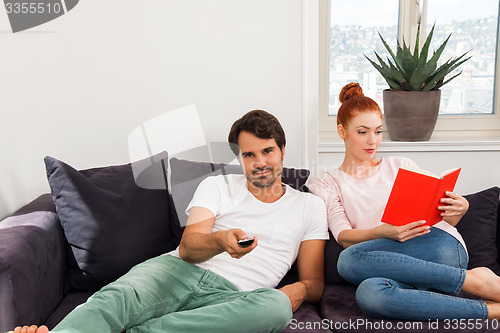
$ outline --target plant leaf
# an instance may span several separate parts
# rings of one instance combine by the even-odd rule
[[[451,36],[451,34],[450,34],[437,50],[436,50],[431,58],[428,63],[429,69],[432,69],[433,72],[436,67],[437,67],[437,63],[439,59],[439,58],[444,50],[448,41]]]
[[[390,74],[390,69],[389,71],[389,75],[384,68],[373,61],[365,55],[364,55],[367,60],[376,68],[383,77],[387,83],[391,88],[400,90],[402,89],[401,84],[394,80]],[[382,59],[379,60],[387,66],[383,61]]]
[[[413,55],[415,65],[416,64],[418,64],[419,56],[419,48],[420,30],[420,24],[418,24],[416,39]]]
[[[427,62],[428,52],[432,38],[434,31],[435,23],[432,27],[430,32],[422,48],[419,59],[418,63],[418,67],[419,66],[426,63]]]
[[[446,84],[458,76],[463,72],[461,70],[460,72],[447,80],[442,83],[441,86],[445,85]]]
[[[410,81],[411,76],[414,71],[415,71],[416,65],[409,49],[403,41],[403,48],[401,54],[401,61],[403,69],[403,73],[402,74],[406,80],[406,81]]]
[[[400,62],[399,61],[399,57],[396,57],[393,52],[380,33],[379,31],[378,34],[383,44],[391,56],[396,66],[397,67],[401,70],[403,70],[403,68]],[[399,48],[398,51],[399,53]]]
[[[466,55],[467,54],[463,54],[463,55],[459,57],[454,59],[450,64],[449,72],[453,71],[455,69],[465,62],[471,58],[470,56],[467,58],[460,61],[458,61]]]
[[[422,90],[422,88],[425,84],[424,80],[420,74],[418,70],[412,74],[409,84],[411,88],[411,90],[418,91]]]
[[[396,81],[400,82],[401,83],[405,80],[401,73],[393,64],[389,62],[390,67],[392,75]]]
[[[444,77],[448,72],[449,66],[449,62],[448,62],[441,66],[439,70],[434,73],[429,79],[429,81],[426,80],[426,84],[424,86],[422,90],[425,91],[438,89],[439,87],[437,86],[440,80],[442,80]]]
[[[430,46],[435,30],[435,22],[428,35],[421,50],[419,50],[420,44],[420,33],[421,25],[418,26],[415,44],[411,49],[403,40],[402,44],[397,41],[396,55],[378,31],[378,33],[383,45],[390,55],[384,60],[374,51],[379,64],[365,56],[375,68],[383,77],[392,89],[414,90],[425,90],[423,91],[435,90],[457,77],[461,72],[453,76],[452,78],[445,81],[445,76],[452,72],[458,67],[471,58],[466,56],[468,52],[458,57],[449,59],[439,67],[438,62],[452,34],[449,35],[428,60]]]

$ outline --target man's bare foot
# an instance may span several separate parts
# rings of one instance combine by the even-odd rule
[[[486,302],[488,309],[489,312],[488,319],[500,319],[500,303],[498,302],[490,301],[486,301]]]
[[[14,329],[14,331],[7,332],[10,333],[48,333],[49,331],[47,327],[43,325],[43,326],[38,327],[35,325],[31,325],[33,326],[27,326],[21,327],[19,326]]]
[[[464,291],[483,298],[497,302],[500,302],[500,276],[498,276],[492,271],[488,268],[484,267],[479,267],[467,271],[465,281],[462,290]]]

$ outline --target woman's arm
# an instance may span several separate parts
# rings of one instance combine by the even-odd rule
[[[422,226],[426,221],[416,221],[402,226],[394,226],[386,223],[370,229],[347,229],[340,232],[338,238],[339,243],[345,248],[358,243],[379,238],[388,238],[403,242],[416,237],[421,236],[429,232],[430,227],[426,225]]]

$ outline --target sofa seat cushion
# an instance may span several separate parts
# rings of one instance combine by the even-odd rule
[[[169,194],[167,189],[145,189],[136,184],[131,164],[104,167],[78,171],[65,163],[51,157],[46,157],[45,162],[52,195],[60,221],[69,244],[67,279],[72,287],[80,290],[93,291],[116,279],[125,273],[134,265],[175,248],[177,240],[173,236],[171,222],[172,218],[169,206]]]
[[[320,316],[333,323],[332,331],[339,332],[386,332],[390,333],[405,332],[444,332],[448,331],[453,332],[472,332],[469,329],[452,326],[460,324],[449,321],[408,321],[381,319],[375,319],[364,314],[357,304],[355,296],[356,286],[347,283],[334,285],[326,285],[323,297],[320,303]],[[484,320],[479,320],[479,322],[474,321],[475,324],[480,323],[481,327],[475,327],[474,332],[498,332],[498,325],[495,330],[491,325],[487,326]],[[465,293],[461,293],[459,297],[476,298]]]

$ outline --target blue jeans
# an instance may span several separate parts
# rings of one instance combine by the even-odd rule
[[[431,233],[403,242],[393,240],[385,238],[368,241],[351,246],[344,250],[341,254],[338,261],[338,271],[343,278],[352,283],[359,285],[356,292],[356,299],[360,307],[367,315],[377,318],[417,320],[488,318],[488,310],[485,302],[481,301],[456,297],[462,288],[465,279],[467,263],[467,255],[462,245],[455,238],[444,231],[436,228],[431,228]]]
[[[214,333],[229,332],[279,332],[288,324],[292,317],[291,303],[285,293],[275,289],[264,288],[242,293],[231,283],[217,274],[168,255],[164,255],[149,260],[134,267],[129,273],[95,293],[88,301],[75,309],[50,332],[67,333],[118,333],[126,329],[127,333],[192,332]]]

